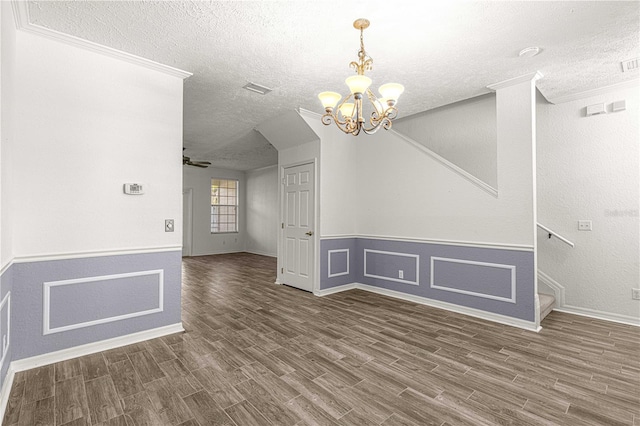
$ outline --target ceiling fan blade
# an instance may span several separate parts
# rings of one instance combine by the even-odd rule
[[[211,163],[207,161],[192,161],[190,157],[183,155],[183,165],[187,165],[204,168],[207,168]]]

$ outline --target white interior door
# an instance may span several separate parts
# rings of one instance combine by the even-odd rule
[[[183,189],[183,231],[182,235],[183,243],[182,256],[191,256],[192,246],[192,197],[193,191],[190,187],[189,189]]]
[[[313,291],[314,241],[314,163],[284,168],[283,221],[284,233],[283,240],[283,254],[281,275],[283,283],[308,291]]]

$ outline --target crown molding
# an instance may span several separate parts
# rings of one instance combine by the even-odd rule
[[[532,73],[513,78],[496,83],[486,86],[488,90],[495,91],[522,83],[527,82],[534,82],[542,78],[543,78],[543,74],[537,70],[535,73]]]
[[[17,29],[21,29],[30,23],[29,22],[28,7],[26,1],[12,0],[11,4],[13,12],[15,24]]]
[[[552,104],[559,104],[601,95],[607,94],[617,90],[623,90],[637,88],[640,86],[640,79],[634,79],[619,83],[598,88],[584,91],[562,96],[550,98],[544,97]]]
[[[40,36],[76,47],[100,54],[137,65],[183,79],[187,78],[193,75],[192,73],[147,59],[99,44],[77,37],[54,30],[30,23],[27,1],[12,0],[12,6],[16,28],[22,31]]]

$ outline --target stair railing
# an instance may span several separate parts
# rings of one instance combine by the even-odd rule
[[[553,236],[557,238],[561,241],[573,248],[575,245],[574,243],[562,236],[556,232],[545,226],[540,223],[537,223],[537,226],[548,234],[548,238],[550,238]]]

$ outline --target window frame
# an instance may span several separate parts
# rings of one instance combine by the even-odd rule
[[[210,190],[210,231],[211,235],[226,234],[235,234],[239,233],[239,221],[240,217],[239,212],[239,205],[240,201],[239,192],[240,181],[236,178],[225,178],[211,177],[209,186]],[[226,230],[224,231],[214,231],[214,222],[213,220],[214,216],[213,207],[223,208],[221,207],[231,207],[235,208],[235,221],[233,222],[235,225],[235,230],[231,231]],[[213,191],[214,181],[235,182],[235,204],[213,204],[212,199],[214,196]],[[225,222],[224,225],[229,225],[231,222]],[[218,221],[218,229],[222,223]],[[222,198],[221,193],[217,197]],[[221,213],[217,212],[219,218]],[[223,188],[221,184],[218,188]],[[225,197],[229,197],[228,193]],[[228,213],[224,214],[228,216]],[[228,186],[225,188],[229,189]]]

